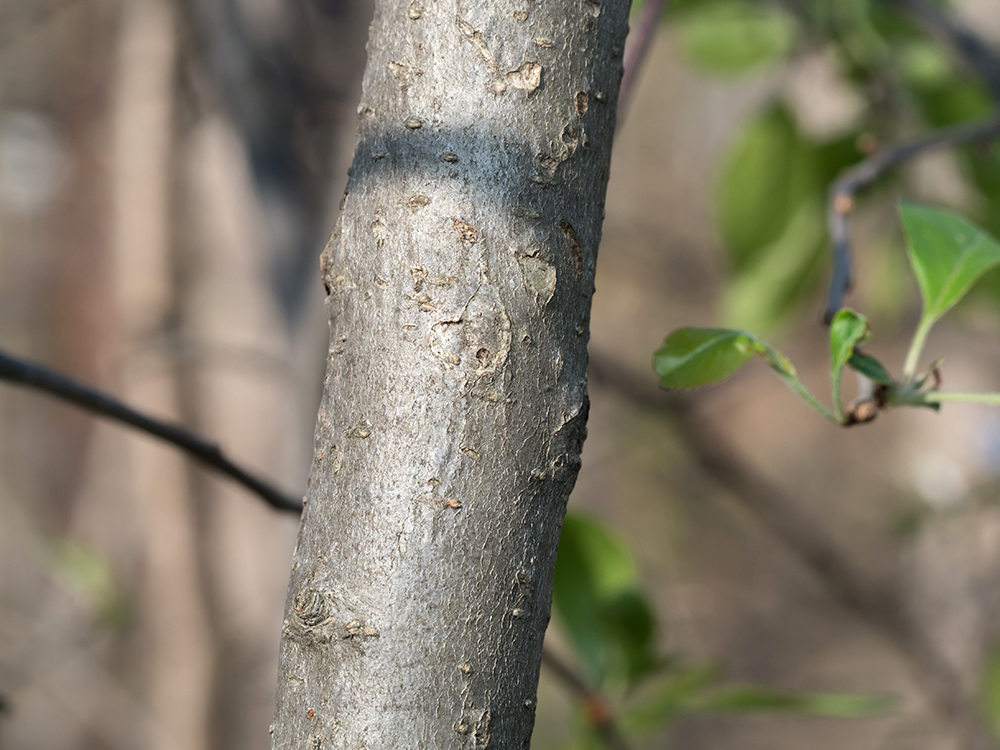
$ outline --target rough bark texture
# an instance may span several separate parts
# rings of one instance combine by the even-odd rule
[[[466,0],[385,0],[376,5],[361,105],[358,144],[339,226],[322,259],[332,332],[326,386],[317,425],[315,461],[288,594],[279,677],[274,748],[522,748],[530,743],[542,640],[549,617],[551,585],[560,524],[577,473],[587,414],[586,379],[588,320],[607,180],[628,3],[574,0],[470,2]]]

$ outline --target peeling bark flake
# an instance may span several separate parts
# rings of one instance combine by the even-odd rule
[[[459,234],[461,241],[467,243],[473,243],[477,241],[478,237],[478,230],[470,224],[458,219],[453,219],[453,225],[455,229]]]
[[[541,84],[542,70],[542,66],[536,62],[526,61],[516,69],[506,74],[506,81],[509,86],[516,89],[524,90],[529,94],[536,90]]]
[[[499,68],[495,60],[489,50],[486,44],[482,39],[479,31],[475,30],[473,26],[467,22],[459,19],[458,26],[461,34],[465,39],[469,41],[485,64],[491,74],[495,74]]]

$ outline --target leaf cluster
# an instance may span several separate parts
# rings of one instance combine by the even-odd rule
[[[1000,264],[1000,242],[974,224],[947,211],[905,203],[900,210],[907,240],[907,254],[923,298],[923,310],[899,377],[893,377],[881,362],[858,348],[871,337],[866,317],[850,309],[841,309],[832,320],[829,333],[832,410],[815,397],[801,381],[789,360],[755,334],[740,330],[720,328],[683,328],[671,333],[654,356],[653,366],[664,388],[679,389],[706,385],[728,378],[754,356],[759,356],[822,417],[845,426],[872,420],[881,408],[898,404],[936,408],[944,401],[975,401],[1000,405],[1000,394],[943,392],[939,390],[940,374],[936,363],[921,375],[915,372],[929,331],[944,314],[954,307],[986,272]],[[843,408],[841,396],[842,373],[847,366],[874,384],[874,388],[848,409]]]

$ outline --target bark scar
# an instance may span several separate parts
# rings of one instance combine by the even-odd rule
[[[486,44],[482,39],[479,31],[475,30],[473,26],[467,22],[459,18],[457,22],[461,35],[469,42],[486,65],[491,75],[495,76],[499,69],[498,65],[489,50]]]
[[[490,77],[488,88],[496,95],[502,94],[508,87],[523,90],[530,94],[540,86],[543,70],[542,66],[536,61],[525,60],[515,69],[501,75],[499,65],[489,50],[479,31],[466,21],[456,18],[457,23],[460,33],[473,47],[486,66]]]

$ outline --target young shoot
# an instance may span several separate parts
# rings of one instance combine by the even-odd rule
[[[871,336],[866,316],[849,309],[842,309],[832,318],[829,333],[832,408],[825,406],[799,379],[789,359],[751,332],[731,329],[682,328],[671,333],[654,356],[653,367],[664,388],[677,389],[708,385],[729,377],[751,358],[759,355],[807,404],[828,421],[845,426],[871,421],[880,409],[890,406],[919,406],[938,409],[943,402],[973,402],[1000,406],[1000,393],[968,393],[940,391],[939,359],[923,372],[918,374],[919,361],[930,329],[967,294],[985,272],[1000,264],[1000,243],[985,231],[948,211],[904,203],[900,210],[906,238],[907,254],[919,286],[924,306],[899,377],[894,377],[882,363],[858,349]],[[845,366],[874,383],[873,396],[845,409],[842,403],[841,386]]]

